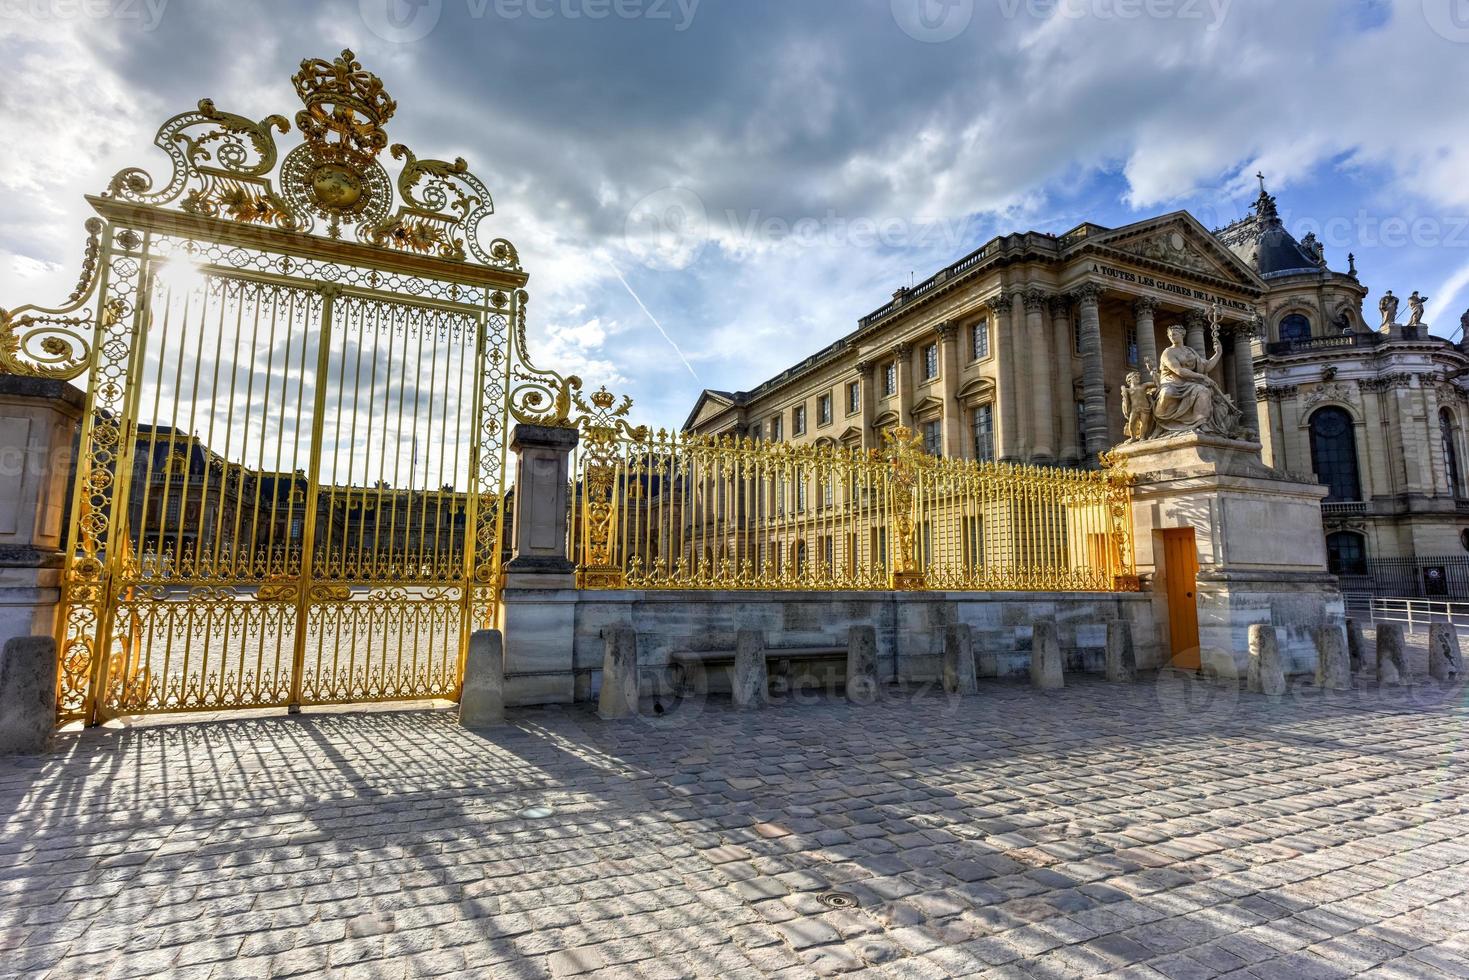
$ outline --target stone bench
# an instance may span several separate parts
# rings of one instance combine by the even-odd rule
[[[785,693],[797,678],[815,678],[830,686],[839,686],[844,682],[848,653],[846,646],[816,647],[768,647],[763,650],[772,689],[775,693]],[[716,693],[728,693],[732,687],[732,676],[736,655],[734,649],[702,651],[675,651],[670,656],[673,689],[681,696],[711,693],[710,676],[718,676],[721,680]]]

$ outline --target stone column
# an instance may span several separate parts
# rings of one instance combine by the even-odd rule
[[[913,378],[912,345],[905,342],[897,345],[892,349],[895,360],[898,385],[899,417],[900,424],[912,428],[913,424],[912,413],[915,383]]]
[[[1053,394],[1059,413],[1058,460],[1062,466],[1075,466],[1080,460],[1079,435],[1074,390],[1074,343],[1071,319],[1071,299],[1057,295],[1051,299],[1052,334],[1053,338],[1052,349],[1056,370],[1055,389]]]
[[[1096,466],[1099,453],[1108,450],[1110,442],[1103,363],[1101,345],[1099,304],[1103,289],[1095,284],[1086,283],[1075,292],[1079,307],[1080,342],[1083,367],[1083,387],[1085,411],[1084,428],[1086,442],[1085,461],[1088,465]]]
[[[877,387],[875,382],[877,363],[866,359],[857,363],[856,367],[859,375],[860,395],[860,412],[861,444],[864,449],[875,448],[879,442],[878,436],[873,427],[875,419],[875,400],[877,396]]]
[[[1209,320],[1204,312],[1196,310],[1188,313],[1185,319],[1187,345],[1202,356],[1207,357],[1210,353],[1207,347],[1206,339],[1208,335]]]
[[[1134,302],[1139,359],[1139,366],[1146,376],[1149,364],[1156,368],[1158,364],[1155,317],[1158,301],[1150,297],[1140,297]]]
[[[504,586],[498,623],[504,642],[504,705],[511,706],[572,702],[574,695],[574,632],[577,595],[575,569],[567,553],[570,457],[579,437],[575,429],[520,425],[512,433],[511,449],[517,454],[513,531],[513,558],[505,568]]]
[[[964,429],[962,413],[958,400],[961,360],[959,352],[961,332],[955,322],[940,324],[937,330],[940,346],[940,384],[942,396],[942,453],[947,458],[961,458],[967,455],[964,450]]]
[[[1050,350],[1050,339],[1044,318],[1049,295],[1041,289],[1031,287],[1025,294],[1026,333],[1030,366],[1031,417],[1034,423],[1033,437],[1031,447],[1031,462],[1046,465],[1054,463],[1056,442],[1055,401],[1053,395],[1054,363]]]
[[[1235,396],[1237,405],[1244,415],[1243,423],[1252,439],[1259,440],[1259,422],[1255,378],[1253,363],[1253,325],[1244,322],[1234,328],[1234,368]]]
[[[0,374],[0,647],[15,637],[55,636],[60,601],[70,477],[75,468],[74,449],[85,399],[81,391],[62,381]]]
[[[1013,353],[1012,360],[1016,397],[1016,437],[1014,448],[1017,460],[1028,461],[1031,455],[1035,429],[1030,393],[1033,373],[1025,321],[1025,295],[1023,291],[1016,291],[1010,296],[1011,306],[1009,341]]]
[[[992,338],[996,360],[998,397],[996,456],[1002,462],[1014,462],[1018,460],[1018,436],[1017,401],[1020,388],[1015,367],[1015,352],[1009,331],[1010,314],[1012,305],[1009,299],[1001,295],[989,301],[989,308],[994,314],[994,334]]]

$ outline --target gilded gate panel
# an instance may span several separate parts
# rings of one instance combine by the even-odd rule
[[[173,164],[166,180],[129,167],[95,198],[80,283],[64,305],[0,310],[0,369],[86,382],[87,390],[59,625],[61,719],[93,722],[121,714],[457,696],[469,633],[494,622],[505,533],[507,427],[515,420],[565,426],[578,380],[534,368],[525,352],[526,275],[510,242],[480,235],[494,203],[464,162],[421,159],[403,145],[392,145],[396,179],[379,162],[396,104],[348,50],[335,60],[307,59],[292,80],[304,106],[294,119],[302,142],[282,155],[275,139],[292,128],[282,115],[254,121],[204,102],[164,123],[156,142]]]

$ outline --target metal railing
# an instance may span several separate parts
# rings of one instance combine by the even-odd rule
[[[1348,614],[1373,627],[1382,622],[1401,623],[1409,633],[1425,629],[1433,623],[1448,623],[1458,630],[1469,630],[1469,602],[1376,596],[1366,593],[1346,593],[1344,597]]]
[[[930,457],[908,429],[890,430],[880,451],[636,430],[612,409],[612,396],[599,391],[593,415],[585,420],[577,470],[572,549],[584,588],[767,590],[993,590],[1103,592],[1135,590],[1130,483],[1121,473],[1017,466]]]

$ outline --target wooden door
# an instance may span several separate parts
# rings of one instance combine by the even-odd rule
[[[1198,568],[1195,533],[1192,528],[1163,530],[1164,561],[1171,644],[1171,662],[1174,667],[1197,670],[1200,666],[1199,631],[1196,595],[1196,584]]]

